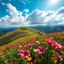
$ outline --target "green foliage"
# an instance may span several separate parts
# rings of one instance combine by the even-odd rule
[[[54,37],[54,41],[55,40],[59,43],[61,43],[61,39],[62,41],[61,35],[58,35]]]

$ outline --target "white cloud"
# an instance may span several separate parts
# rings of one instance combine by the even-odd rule
[[[46,11],[48,12],[38,10],[37,8],[36,10],[35,10],[28,16],[27,21],[31,24],[46,24],[46,23],[50,21],[48,20],[50,20],[54,17],[53,13],[55,12],[53,11]]]
[[[29,22],[29,24],[35,25],[35,24],[40,24],[40,25],[59,25],[59,24],[62,24],[63,25],[64,24],[64,14],[63,14],[64,13],[64,7],[61,8],[56,11],[47,11],[46,13],[45,11],[41,11],[37,9],[33,11],[31,14],[28,16],[27,20]],[[62,23],[63,23],[63,24]]]
[[[5,5],[4,1],[3,3],[2,1],[2,5]]]
[[[9,27],[18,26],[27,25],[28,23],[26,21],[26,15],[25,17],[21,15],[24,13],[20,11],[19,11],[13,6],[9,3],[8,5],[7,3],[7,8],[9,9],[5,10],[10,14],[5,16],[1,18],[0,19],[0,27]]]
[[[10,4],[7,4],[8,9],[7,12],[12,16],[18,16],[19,15],[19,11],[13,6],[9,3]]]
[[[29,9],[24,9],[24,11],[22,11],[28,13],[29,11]]]
[[[3,16],[5,17],[0,18],[0,27],[13,27],[18,26],[16,27],[20,26],[20,27],[24,25],[29,26],[29,25],[31,26],[35,25],[33,26],[42,25],[63,25],[64,23],[64,7],[61,8],[56,11],[41,11],[37,9],[28,14],[29,10],[27,9],[26,9],[22,12],[17,10],[15,6],[12,6],[10,3],[6,5],[8,9],[6,11],[10,14],[8,15]],[[23,16],[23,13],[25,13],[25,16]]]

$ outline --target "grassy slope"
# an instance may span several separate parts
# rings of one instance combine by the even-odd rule
[[[0,38],[0,46],[7,44],[11,42],[13,42],[23,38],[23,37],[28,38],[30,36],[38,35],[42,35],[46,33],[43,33],[37,30],[29,28],[23,27],[24,28],[20,28],[14,31],[8,33],[1,37]]]

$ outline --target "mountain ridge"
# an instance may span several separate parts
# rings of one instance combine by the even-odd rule
[[[0,46],[7,44],[14,41],[15,40],[19,39],[20,38],[31,36],[38,35],[42,35],[46,33],[42,32],[41,32],[37,30],[30,28],[24,27],[22,27],[18,29],[13,31],[9,32],[6,34],[0,37]]]
[[[44,32],[48,34],[51,33],[60,32],[64,30],[64,26],[60,26],[62,25],[58,26],[28,26],[28,28],[31,28]],[[0,36],[1,36],[11,31],[13,31],[21,27],[10,27],[8,28],[0,28]]]

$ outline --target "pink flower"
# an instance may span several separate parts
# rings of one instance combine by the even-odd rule
[[[31,47],[36,45],[33,43],[29,43],[24,46],[26,47]]]
[[[62,56],[57,52],[56,54],[60,60],[63,60]]]
[[[29,57],[30,55],[30,51],[28,50],[24,50],[21,54],[22,58],[25,59]]]
[[[0,58],[2,58],[2,55],[0,55]]]
[[[54,48],[58,51],[62,50],[62,45],[59,44],[55,41],[50,39],[46,39],[47,42],[54,47],[56,47]]]
[[[43,47],[44,46],[40,46],[37,50],[36,54],[42,54],[48,49]]]

